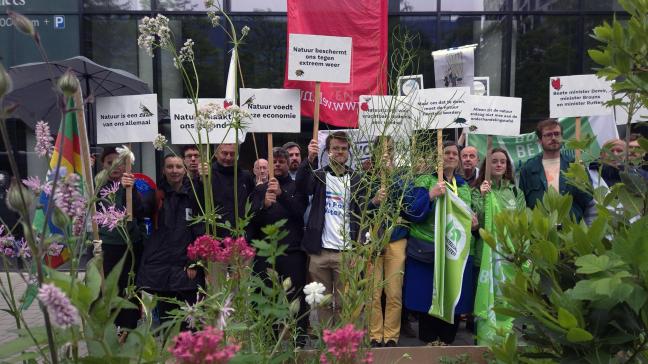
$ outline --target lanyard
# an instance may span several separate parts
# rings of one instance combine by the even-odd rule
[[[453,175],[452,180],[452,184],[451,184],[446,181],[445,182],[448,187],[449,188],[450,188],[452,192],[456,195],[458,195],[458,188],[456,182],[456,180]]]

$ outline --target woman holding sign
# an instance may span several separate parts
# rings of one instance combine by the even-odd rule
[[[506,151],[501,148],[493,148],[490,157],[490,181],[486,175],[486,167],[487,159],[482,163],[479,176],[475,181],[472,199],[474,209],[478,216],[480,225],[496,237],[496,225],[494,221],[495,215],[502,211],[509,210],[524,210],[526,206],[524,194],[515,184],[512,162]],[[475,282],[477,286],[475,305],[475,314],[477,318],[477,336],[479,343],[490,342],[494,337],[496,327],[512,328],[512,319],[498,315],[492,315],[492,309],[497,296],[497,285],[507,277],[507,271],[502,259],[480,238],[476,245],[476,265],[479,269],[479,275]]]
[[[472,258],[468,258],[463,275],[459,302],[454,309],[454,316],[444,320],[430,315],[433,297],[435,266],[435,235],[436,203],[443,195],[452,194],[463,202],[467,209],[471,202],[471,188],[457,172],[459,161],[459,149],[456,143],[452,141],[443,142],[443,180],[440,181],[436,174],[426,174],[416,178],[414,190],[408,196],[404,210],[406,219],[410,221],[410,236],[407,243],[405,269],[403,302],[406,308],[420,313],[419,318],[419,340],[426,342],[441,341],[447,344],[454,342],[459,322],[457,316],[472,312],[473,293],[472,282]],[[468,226],[474,230],[478,227],[476,216],[468,215]],[[468,236],[464,235],[464,242],[470,245],[471,239],[469,231]]]

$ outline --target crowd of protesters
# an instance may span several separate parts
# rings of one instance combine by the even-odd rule
[[[288,233],[278,242],[286,246],[285,253],[277,259],[275,267],[281,279],[290,277],[293,287],[289,300],[300,299],[300,320],[298,324],[302,337],[307,335],[310,323],[302,289],[309,282],[321,282],[332,297],[330,303],[318,309],[318,323],[325,325],[335,322],[339,317],[345,283],[341,281],[342,253],[353,248],[353,242],[370,243],[360,227],[359,217],[364,206],[369,212],[383,206],[390,210],[400,211],[397,225],[384,220],[379,228],[391,234],[379,256],[366,272],[374,278],[375,287],[366,311],[370,316],[368,332],[373,346],[397,346],[402,335],[409,331],[410,316],[418,320],[418,338],[426,343],[438,341],[448,344],[454,342],[461,317],[471,319],[483,244],[477,231],[483,223],[485,195],[492,193],[504,209],[533,208],[549,189],[572,196],[571,213],[576,220],[588,219],[593,210],[592,196],[567,183],[564,173],[573,160],[563,153],[562,127],[556,120],[550,119],[537,124],[536,135],[542,152],[528,160],[519,171],[514,171],[512,159],[504,148],[493,148],[487,161],[486,151],[447,140],[443,145],[443,176],[421,168],[415,177],[405,181],[398,173],[391,173],[386,184],[382,177],[372,178],[375,163],[391,170],[394,161],[394,149],[390,137],[376,137],[374,153],[361,171],[354,171],[349,165],[351,140],[343,131],[331,132],[324,143],[330,161],[324,166],[319,162],[320,148],[316,139],[304,148],[293,141],[272,150],[272,165],[265,159],[255,160],[253,173],[239,169],[234,180],[236,145],[223,143],[216,148],[214,163],[210,165],[200,160],[200,154],[194,145],[183,148],[180,156],[168,155],[163,160],[163,174],[153,201],[145,201],[134,192],[134,221],[127,226],[134,249],[127,254],[127,261],[119,281],[120,290],[126,290],[131,265],[136,267],[135,286],[149,293],[190,303],[198,299],[198,287],[206,282],[200,268],[193,268],[187,256],[187,248],[205,229],[191,221],[199,214],[198,202],[203,198],[201,180],[211,168],[212,195],[222,221],[234,226],[236,213],[242,218],[249,202],[253,216],[245,231],[247,240],[264,238],[261,228],[285,219],[283,229]],[[435,201],[444,194],[454,194],[472,209],[472,238],[469,258],[465,268],[460,300],[455,310],[456,318],[453,325],[428,314],[434,285]],[[648,180],[636,136],[632,136],[629,146],[623,140],[611,140],[604,145],[599,159],[588,166],[591,182],[596,186],[610,187],[619,182],[625,154],[633,161],[628,171]],[[101,229],[106,275],[127,251],[126,244],[118,234]],[[109,181],[122,181],[117,196],[118,207],[124,207],[124,189],[133,185],[133,176],[117,165],[109,176]],[[123,310],[115,323],[125,329],[135,328],[138,319],[137,310]],[[118,156],[114,148],[107,148],[100,157],[103,167],[109,169]],[[168,313],[178,307],[161,300],[158,306],[161,321],[168,319]],[[264,257],[256,257],[253,263],[253,271],[263,275],[268,265]],[[138,227],[146,216],[152,220],[152,231],[146,232]],[[221,238],[231,233],[220,227],[215,234]]]

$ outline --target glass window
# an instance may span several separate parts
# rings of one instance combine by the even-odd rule
[[[400,6],[398,10],[402,12],[416,12],[437,11],[437,0],[400,0]]]
[[[91,10],[101,11],[110,10],[123,10],[127,11],[130,10],[134,11],[141,10],[151,10],[151,0],[83,0],[84,9]]]
[[[535,16],[519,16],[514,19],[511,55],[513,68],[511,74],[511,96],[520,97],[524,99],[524,106],[522,112],[523,121],[535,122],[548,116],[549,112],[548,105],[549,84],[548,80],[550,76],[578,74],[579,69],[578,38],[584,36],[579,30],[577,17],[567,16]]]
[[[85,28],[86,36],[84,53],[95,62],[106,67],[121,69],[129,72],[135,75],[139,74],[138,65],[140,61],[147,61],[144,59],[140,60],[138,56],[139,52],[137,41],[138,34],[137,25],[137,20],[128,16],[93,16],[91,17],[85,17]]]
[[[287,12],[287,0],[230,0],[230,11],[235,12]]]
[[[578,10],[579,0],[513,0],[513,10],[520,11],[545,11],[568,10]],[[591,0],[587,0],[586,2],[592,1]]]
[[[240,62],[243,75],[243,84],[249,88],[283,88],[286,56],[286,42],[287,22],[286,17],[273,17],[263,16],[261,17],[235,17],[235,26],[240,29],[247,24],[251,29],[240,49]]]
[[[79,4],[78,0],[58,0],[54,1],[50,0],[6,0],[0,1],[0,5],[4,5],[2,13],[6,13],[6,10],[12,10],[20,13],[41,12],[50,12],[54,11],[59,12],[72,12],[77,13]]]
[[[203,0],[158,0],[157,2],[156,9],[160,10],[173,11],[207,11]]]
[[[35,29],[40,33],[41,41],[50,60],[66,59],[80,54],[79,39],[79,17],[75,15],[30,15],[29,17]],[[6,15],[0,15],[0,61],[7,67],[30,62],[42,62],[43,60],[34,43],[30,38],[16,30],[13,26],[10,18]]]
[[[507,0],[441,0],[441,11],[492,11],[505,10],[507,6],[506,7]]]
[[[423,74],[425,88],[433,88],[435,83],[434,74],[434,67],[431,52],[436,49],[436,16],[402,16],[398,18],[399,24],[399,28],[394,28],[398,25],[390,22],[389,54],[393,54],[395,50],[395,39],[403,39],[395,36],[397,29],[402,34],[407,33],[417,36],[415,43],[411,45],[417,53],[415,63],[410,71],[404,75],[417,74]],[[391,70],[395,65],[390,65]],[[396,80],[389,80],[394,83]],[[392,74],[392,77],[397,76]]]
[[[583,10],[588,11],[602,11],[606,10],[617,11],[624,11],[620,4],[619,5],[618,0],[588,0],[583,2]]]
[[[506,32],[506,18],[494,16],[441,16],[441,29],[439,49],[444,49],[471,44],[478,44],[475,53],[475,76],[482,76],[489,77],[489,95],[494,96],[501,95],[501,82],[506,70],[506,63],[504,59]]]

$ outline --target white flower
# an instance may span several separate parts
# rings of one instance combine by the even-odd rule
[[[124,145],[121,146],[123,147],[117,147],[116,150],[120,158],[130,158],[130,163],[135,163],[135,157],[134,155],[128,147]]]
[[[163,15],[160,14],[155,18],[144,17],[139,26],[140,35],[138,38],[138,45],[145,50],[151,56],[153,56],[153,50],[156,45],[155,43],[156,37],[159,41],[158,46],[163,47],[168,47],[172,46],[171,36],[172,36],[169,26],[169,19]]]
[[[221,17],[217,15],[216,14],[214,11],[209,11],[208,10],[207,15],[211,22],[213,27],[216,27],[220,25],[220,21]]]
[[[322,283],[318,282],[312,282],[304,287],[303,291],[306,296],[305,299],[308,304],[312,306],[320,304],[325,297],[323,294],[325,292],[326,288]]]
[[[215,125],[213,119],[223,117],[225,110],[220,105],[213,103],[209,103],[199,108],[196,117],[196,127],[198,131],[203,129],[209,132],[214,129]]]
[[[158,134],[154,140],[153,143],[155,149],[159,151],[163,151],[167,143],[168,142],[166,137],[164,135],[160,134]]]
[[[247,25],[245,26],[241,29],[242,36],[247,36],[250,30],[250,29]]]

